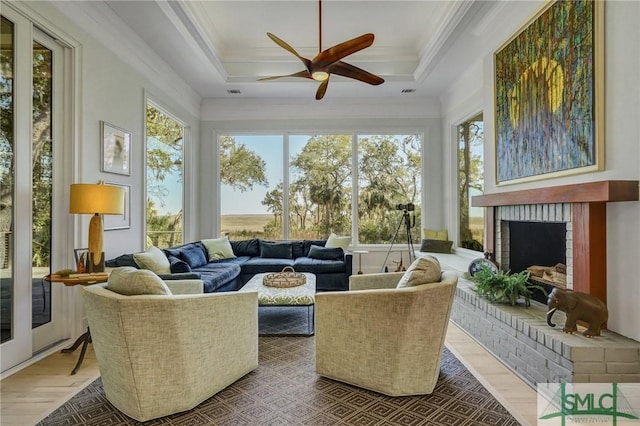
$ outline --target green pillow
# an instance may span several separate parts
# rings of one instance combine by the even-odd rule
[[[169,260],[162,250],[152,245],[146,252],[134,253],[133,256],[135,262],[140,268],[149,270],[159,275],[162,274],[167,274],[171,273]]]
[[[441,280],[441,267],[437,258],[429,255],[422,255],[411,264],[398,283],[397,288],[410,287],[416,286],[429,283],[437,282]]]
[[[129,296],[138,295],[172,295],[171,291],[164,282],[156,274],[149,270],[143,269],[138,269],[131,267],[120,267],[112,270],[109,275],[107,289],[120,294]]]
[[[448,239],[448,232],[445,228],[445,230],[434,230],[426,228],[423,228],[423,232],[424,236],[425,239],[436,240],[447,241]]]
[[[205,247],[207,251],[208,255],[208,260],[211,261],[223,259],[236,258],[231,245],[227,237],[222,238],[214,239],[205,239],[200,241]]]
[[[331,233],[326,242],[325,247],[330,248],[340,248],[346,250],[351,242],[352,238],[351,236],[338,236],[334,233]]]

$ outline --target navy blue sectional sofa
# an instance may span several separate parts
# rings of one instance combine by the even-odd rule
[[[316,291],[348,290],[348,281],[352,271],[352,254],[339,248],[324,248],[326,240],[268,241],[256,238],[251,240],[229,241],[236,257],[208,262],[209,257],[205,246],[199,241],[168,248],[163,250],[169,261],[171,268],[171,274],[160,275],[164,279],[181,279],[196,278],[204,280],[204,292],[237,291],[256,274],[268,272],[280,272],[285,266],[291,266],[298,272],[308,272],[316,274]],[[129,266],[138,267],[133,258],[133,254],[125,254],[106,262],[107,267]]]

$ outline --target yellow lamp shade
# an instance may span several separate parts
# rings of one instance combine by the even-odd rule
[[[125,198],[125,193],[122,188],[114,186],[102,184],[72,184],[70,192],[70,205],[69,212],[76,214],[124,214]]]
[[[72,184],[70,190],[70,205],[69,209],[70,213],[79,214],[93,214],[89,228],[88,249],[89,257],[88,272],[100,272],[104,270],[103,249],[103,241],[102,237],[103,231],[101,214],[124,214],[125,200],[125,192],[122,188],[105,184],[101,182],[97,184]]]

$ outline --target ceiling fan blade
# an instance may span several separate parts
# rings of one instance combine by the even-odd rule
[[[306,70],[302,71],[286,75],[273,76],[261,78],[256,81],[266,81],[273,80],[281,78],[290,77],[300,77],[312,79],[311,74]]]
[[[287,43],[273,34],[268,32],[267,31],[267,36],[277,44],[281,47],[288,51],[300,59],[308,70],[310,69],[311,62],[310,60],[299,55],[296,50]]]
[[[329,79],[328,77],[326,80],[322,81],[318,88],[316,95],[316,100],[321,100],[324,96],[328,87]]]
[[[314,67],[326,67],[331,64],[340,60],[345,57],[368,47],[371,46],[374,40],[374,34],[368,33],[329,48],[321,52],[311,61]]]
[[[379,85],[383,83],[384,79],[380,77],[362,69],[342,61],[339,61],[329,66],[328,70],[330,73],[354,79],[373,85]]]

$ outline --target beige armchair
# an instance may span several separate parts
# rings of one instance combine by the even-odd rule
[[[439,376],[440,360],[458,276],[453,272],[444,271],[439,282],[404,288],[395,288],[403,273],[388,273],[350,276],[350,292],[317,293],[316,302],[316,371],[319,375],[392,396],[427,394],[432,392]]]
[[[128,416],[140,421],[144,421],[191,409],[256,368],[258,364],[258,350],[257,293],[235,293],[187,294],[202,291],[202,280],[168,281],[165,283],[173,293],[184,293],[180,295],[123,295],[107,289],[111,284],[101,284],[85,287],[82,292],[95,352],[107,399],[118,409]]]

